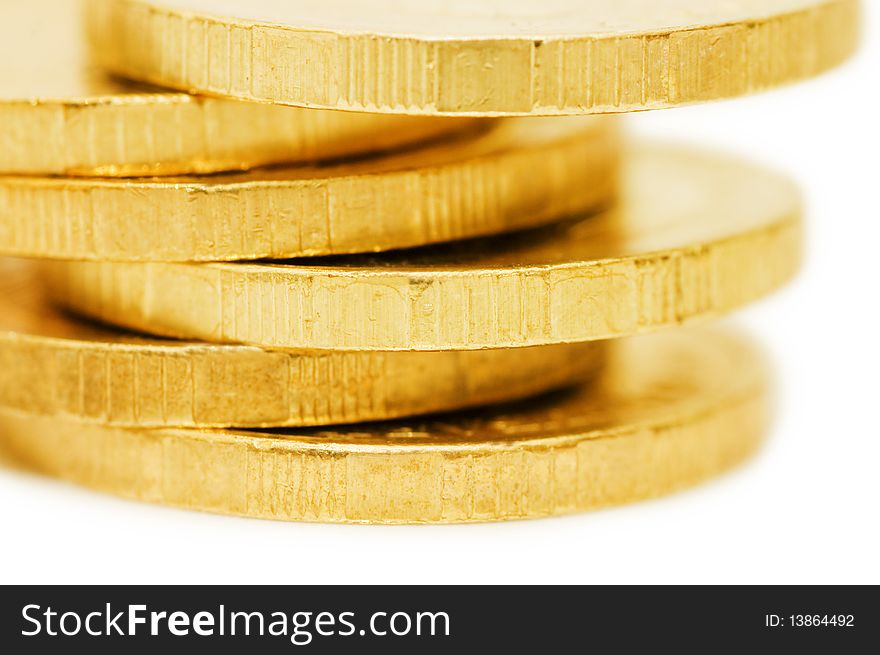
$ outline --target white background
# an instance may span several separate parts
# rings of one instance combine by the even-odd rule
[[[880,321],[878,288],[880,259],[880,125],[880,43],[880,2],[869,0],[868,35],[858,59],[818,80],[751,98],[634,116],[630,122],[638,131],[722,147],[789,172],[803,184],[809,207],[810,242],[806,268],[795,284],[736,317],[762,339],[776,361],[779,387],[778,422],[764,451],[753,462],[707,485],[656,501],[571,517],[501,524],[436,527],[391,527],[290,524],[214,516],[132,503],[18,473],[0,470],[0,582],[237,583],[880,583],[878,505],[880,498]]]

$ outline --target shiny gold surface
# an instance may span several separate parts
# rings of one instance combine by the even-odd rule
[[[214,176],[125,179],[0,177],[0,251],[8,254],[94,260],[163,261],[204,261],[289,257],[378,251],[483,235],[539,225],[607,203],[614,192],[619,144],[615,121],[596,117],[511,119],[494,123],[487,130],[385,157],[321,166],[293,166]]]
[[[94,50],[102,63],[118,73],[182,89],[300,106],[411,114],[567,114],[651,109],[740,95],[812,76],[844,60],[857,42],[858,4],[855,0],[543,0],[373,0],[91,0],[89,27]]]
[[[470,127],[471,121],[446,121],[296,109],[185,95],[113,79],[89,63],[79,23],[79,3],[73,0],[6,0],[0,4],[0,174],[135,175],[199,173],[244,169],[261,164],[295,161],[310,161],[392,148]]]
[[[725,312],[770,292],[789,278],[799,265],[801,232],[799,192],[787,179],[735,159],[671,147],[642,146],[625,155],[620,207],[608,212],[559,227],[438,248],[370,256],[301,260],[293,264],[135,264],[48,262],[44,267],[57,299],[79,311],[111,322],[159,334],[273,346],[365,350],[437,350],[536,345],[616,337]]]
[[[45,301],[27,263],[0,259],[0,406],[28,413],[85,422],[129,426],[251,426],[320,425],[392,418],[511,400],[587,379],[602,364],[602,344],[463,352],[409,353],[284,352],[248,347],[150,339],[78,321],[59,313]]]
[[[104,491],[137,499],[194,509],[274,519],[346,522],[405,523],[463,522],[526,518],[568,513],[652,497],[696,483],[735,464],[753,452],[763,436],[767,415],[765,367],[760,357],[748,343],[722,332],[685,332],[643,338],[622,346],[595,385],[507,408],[482,410],[458,417],[359,426],[348,429],[259,432],[111,429],[0,412],[0,451],[34,469]]]

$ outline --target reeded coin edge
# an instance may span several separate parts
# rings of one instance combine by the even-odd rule
[[[829,0],[801,10],[736,22],[632,34],[556,38],[432,39],[402,35],[368,35],[297,28],[182,12],[145,2],[108,0],[92,4],[89,23],[94,54],[106,66],[120,74],[185,90],[297,106],[385,113],[488,116],[499,115],[606,113],[669,107],[747,94],[813,76],[844,61],[855,49],[858,40],[859,0]],[[298,77],[295,84],[277,75],[276,61],[289,59],[291,51],[310,64],[308,73]]]
[[[409,118],[395,124],[393,118],[309,110],[170,92],[109,95],[79,98],[41,98],[0,101],[0,175],[63,175],[74,177],[128,178],[142,176],[166,176],[240,171],[271,164],[312,162],[393,150],[473,128],[472,120],[443,122]]]
[[[527,121],[497,131],[463,134],[450,148],[460,147],[461,159],[454,159],[440,146],[445,159],[440,165],[428,158],[432,148],[424,149],[424,161],[415,154],[404,155],[399,168],[374,172],[362,165],[308,169],[311,174],[284,180],[257,172],[225,181],[221,175],[205,181],[196,178],[106,180],[97,178],[74,179],[0,176],[0,251],[7,255],[100,261],[216,261],[298,257],[383,251],[482,236],[536,226],[606,205],[615,194],[621,138],[615,120],[591,119],[527,146],[518,144],[516,138],[532,134]],[[483,153],[478,145],[510,133],[509,144]]]
[[[30,468],[96,489],[135,499],[192,509],[259,518],[348,523],[451,523],[533,518],[583,511],[659,496],[699,482],[741,462],[759,446],[767,424],[766,373],[754,352],[739,363],[738,383],[722,395],[689,406],[678,414],[580,434],[519,440],[429,445],[335,443],[234,432],[163,430],[140,431],[84,426],[0,412],[3,452]]]
[[[145,343],[112,343],[36,336],[0,330],[0,406],[38,416],[49,416],[90,424],[129,427],[233,427],[246,428],[336,425],[399,418],[516,400],[588,379],[601,369],[605,351],[600,343],[512,351],[414,353],[285,351],[268,351],[248,346],[185,343],[164,345]]]
[[[800,267],[802,240],[800,207],[758,228],[712,241],[688,243],[664,250],[609,259],[548,266],[461,271],[345,270],[248,264],[130,264],[87,262],[47,262],[44,269],[54,298],[62,304],[106,322],[167,336],[259,345],[266,347],[336,349],[358,351],[419,351],[519,347],[615,338],[720,315],[764,296],[787,282]],[[574,302],[615,310],[582,315],[570,309]],[[184,312],[170,304],[177,297],[192,297],[193,306]],[[427,306],[444,321],[423,321],[420,306]],[[377,299],[394,303],[401,311],[377,310]],[[313,298],[321,298],[321,307],[306,311]],[[210,280],[214,292],[205,294],[205,280]],[[152,289],[145,297],[138,288]],[[357,317],[370,317],[368,324]]]

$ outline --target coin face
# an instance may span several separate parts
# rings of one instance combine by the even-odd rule
[[[651,32],[729,24],[811,9],[829,3],[818,0],[665,0],[661,3],[651,0],[550,0],[539,2],[528,0],[378,0],[367,5],[358,0],[301,0],[294,2],[283,0],[172,0],[154,4],[197,15],[270,23],[283,27],[300,27],[304,29],[350,31],[383,35],[486,38],[495,37],[521,37],[532,38],[589,35],[616,36],[633,32]]]
[[[252,347],[163,340],[128,333],[70,317],[51,307],[33,274],[32,265],[12,260],[0,260],[0,406],[35,416],[55,417],[79,423],[148,427],[176,426],[191,427],[231,426],[246,427],[323,425],[393,418],[512,400],[591,378],[603,361],[603,347],[588,344],[543,348],[497,350],[462,353],[357,353],[302,351],[294,352],[268,351]]]
[[[384,0],[368,3],[352,0],[288,2],[278,0],[92,0],[89,23],[95,54],[108,67],[136,78],[223,95],[295,105],[409,114],[571,114],[659,108],[743,94],[811,76],[841,61],[855,48],[859,7],[856,0],[675,0],[660,3],[652,0],[550,0],[491,0],[484,2],[428,0]]]
[[[764,361],[747,342],[728,333],[679,331],[618,346],[605,371],[592,385],[503,408],[476,410],[465,415],[329,429],[265,431],[136,430],[78,425],[63,420],[28,417],[0,410],[0,453],[43,472],[131,498],[202,510],[284,520],[393,523],[464,522],[529,518],[581,511],[655,496],[698,482],[741,461],[759,445],[767,418]]]
[[[322,112],[313,112],[174,93],[112,77],[91,61],[85,48],[77,9],[80,4],[69,0],[30,0],[26,2],[4,2],[0,8],[0,173],[87,175],[113,176],[198,173],[245,169],[260,164],[316,160],[390,149],[471,127],[471,121],[441,121]]]
[[[293,257],[382,251],[479,236],[536,226],[607,204],[615,191],[619,143],[615,121],[602,117],[492,120],[484,129],[400,153],[333,164],[284,166],[224,175],[119,179],[16,176],[0,177],[0,253],[28,256],[125,261],[206,261]]]
[[[785,178],[735,159],[680,148],[645,145],[624,154],[619,204],[606,212],[551,227],[493,239],[377,255],[293,260],[283,263],[185,265],[168,263],[46,262],[45,271],[58,301],[102,320],[158,334],[284,347],[362,350],[448,350],[512,347],[613,338],[725,312],[774,290],[795,272],[800,259],[800,200],[798,190]]]

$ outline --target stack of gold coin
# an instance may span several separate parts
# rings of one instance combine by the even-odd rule
[[[743,460],[758,447],[767,427],[767,378],[763,359],[747,338],[715,327],[682,328],[648,336],[635,335],[727,313],[778,288],[797,271],[801,236],[799,191],[786,178],[728,156],[623,138],[616,117],[594,115],[669,107],[750,93],[818,74],[847,58],[857,43],[858,5],[855,0],[734,0],[730,2],[622,0],[375,0],[88,0],[82,9],[67,0],[37,0],[0,7],[0,252],[8,257],[0,266],[0,447],[7,458],[39,471],[127,497],[201,510],[275,519],[383,523],[463,522],[549,516],[651,497],[698,482]]]

